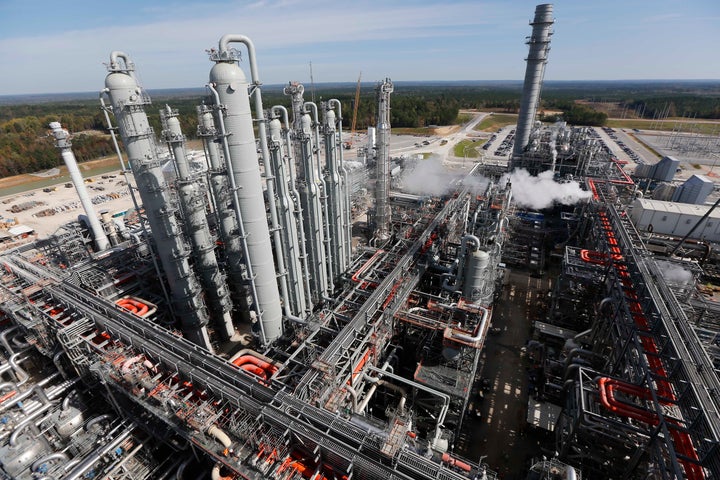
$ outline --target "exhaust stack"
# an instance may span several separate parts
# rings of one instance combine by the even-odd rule
[[[55,138],[57,148],[61,150],[61,155],[64,161],[76,190],[79,198],[88,218],[97,250],[100,251],[106,250],[110,245],[107,237],[94,211],[92,202],[85,187],[84,181],[71,148],[71,144],[68,131],[62,128],[60,122],[51,122],[49,125]]]
[[[529,52],[528,56],[522,96],[520,107],[513,151],[513,159],[521,156],[528,144],[531,131],[534,123],[541,92],[543,78],[550,48],[550,38],[553,23],[553,4],[541,4],[536,7],[534,20],[529,24],[533,26],[532,35],[528,38]]]

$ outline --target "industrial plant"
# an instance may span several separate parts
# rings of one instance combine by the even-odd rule
[[[718,275],[712,209],[701,204],[681,219],[649,195],[656,170],[647,168],[645,184],[630,176],[594,128],[535,122],[554,22],[552,4],[535,9],[520,110],[511,154],[507,161],[483,161],[435,180],[445,188],[435,195],[406,191],[392,173],[391,102],[396,86],[388,77],[376,84],[376,120],[363,154],[363,168],[349,162],[340,100],[307,101],[303,85],[292,80],[284,89],[288,105],[265,105],[254,43],[245,35],[225,34],[209,52],[210,71],[204,99],[196,108],[202,152],[191,151],[173,106],[152,104],[129,53],[111,51],[99,102],[133,198],[135,216],[95,211],[73,154],[71,134],[58,122],[49,126],[85,212],[51,235],[0,254],[0,478],[48,480],[103,479],[453,480],[510,478],[484,449],[498,441],[483,415],[504,415],[518,426],[506,458],[524,465],[523,479],[710,479],[719,477],[720,308],[709,285]],[[524,305],[534,318],[512,316],[531,332],[522,345],[508,346],[513,369],[523,377],[522,411],[511,411],[493,396],[512,387],[490,372],[489,343],[502,336],[510,317],[498,314],[505,301]],[[533,206],[523,199],[527,184],[540,182],[560,197],[547,205]],[[541,303],[524,304],[516,278],[548,283]],[[152,129],[147,112],[160,112],[162,131]],[[423,160],[407,161],[403,170],[423,169]]]

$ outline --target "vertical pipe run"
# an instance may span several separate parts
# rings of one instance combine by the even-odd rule
[[[301,276],[303,283],[303,291],[306,307],[309,311],[313,303],[312,296],[312,290],[310,284],[308,258],[306,247],[301,196],[297,189],[298,180],[295,167],[296,163],[293,154],[293,145],[291,139],[291,129],[287,110],[282,106],[275,106],[272,108],[273,114],[280,112],[283,123],[285,127],[282,131],[286,155],[286,163],[287,171],[285,172],[288,176],[287,185],[290,191],[292,203],[292,212],[293,222],[296,226],[297,231],[296,236],[299,247],[299,258],[301,265]]]
[[[186,230],[194,251],[195,261],[209,306],[219,331],[224,340],[232,339],[235,331],[231,316],[232,306],[224,277],[220,272],[215,253],[215,242],[207,222],[204,195],[200,187],[201,183],[196,175],[192,174],[187,155],[185,137],[182,132],[177,113],[168,106],[160,112],[164,129],[162,134],[174,159],[178,175],[177,183],[180,200],[186,223]]]
[[[378,106],[376,125],[377,133],[375,206],[374,222],[375,226],[374,239],[382,242],[388,239],[390,235],[390,228],[389,224],[390,214],[388,202],[389,168],[389,142],[391,125],[390,120],[390,94],[395,90],[390,78],[386,79],[379,83],[376,89]]]
[[[161,161],[158,156],[153,132],[144,109],[150,102],[149,98],[136,81],[133,64],[125,53],[112,51],[108,74],[105,80],[106,92],[110,99],[121,137],[124,144],[156,245],[158,254],[170,288],[174,314],[180,319],[182,331],[188,340],[209,350],[213,350],[206,328],[208,316],[197,278],[188,261],[190,250],[186,244],[175,217],[175,212],[163,174]],[[125,62],[118,62],[121,57]]]
[[[109,241],[94,211],[92,202],[85,187],[82,175],[79,169],[72,149],[68,131],[63,129],[59,122],[52,122],[49,124],[56,142],[56,146],[60,151],[70,176],[89,221],[96,248],[99,252],[109,248]]]
[[[350,239],[346,235],[347,221],[345,217],[347,212],[346,197],[344,187],[346,183],[340,173],[342,149],[336,125],[340,122],[332,108],[336,104],[331,101],[323,104],[323,136],[325,151],[325,158],[326,170],[325,183],[327,187],[327,224],[329,228],[330,251],[335,269],[335,276],[332,280],[337,281],[339,277],[348,267],[346,249]]]
[[[551,28],[554,22],[553,17],[553,4],[542,4],[536,6],[534,21],[529,24],[533,27],[531,36],[527,42],[529,49],[526,70],[513,151],[513,158],[521,156],[528,144],[531,131],[533,127],[541,92],[545,66],[547,62],[550,45]]]
[[[222,134],[216,127],[212,108],[202,104],[198,109],[198,136],[202,138],[209,161],[210,186],[216,207],[216,216],[223,248],[225,262],[227,270],[232,300],[242,321],[249,322],[249,303],[246,287],[245,257],[240,236],[234,197],[220,145],[224,145],[224,138]]]
[[[314,141],[315,131],[313,127],[313,121],[305,106],[302,95],[304,91],[303,85],[293,82],[283,91],[291,96],[293,112],[293,135],[295,150],[295,156],[298,163],[298,183],[303,216],[303,222],[304,239],[307,257],[309,280],[311,288],[312,306],[328,296],[328,278],[326,266],[325,231],[321,201],[322,193]]]
[[[327,184],[322,173],[323,171],[319,149],[320,143],[320,124],[317,105],[312,102],[305,102],[303,106],[304,110],[311,115],[312,123],[314,146],[313,150],[314,168],[313,177],[317,179],[320,194],[321,206],[321,218],[320,223],[323,227],[324,239],[323,241],[326,255],[326,270],[328,291],[334,290],[335,281],[339,276],[340,272],[337,272],[336,268],[335,256],[332,247],[333,238],[330,224],[329,199]]]
[[[214,84],[221,103],[225,106],[224,117],[231,168],[229,174],[234,177],[244,229],[247,235],[247,256],[255,277],[254,282],[258,303],[257,307],[263,334],[263,343],[272,342],[282,334],[282,312],[263,194],[249,95],[249,85],[243,72],[237,64],[238,54],[228,47],[228,43],[242,43],[247,47],[252,77],[252,92],[254,96],[256,117],[263,156],[268,157],[265,125],[254,46],[248,37],[233,34],[223,36],[219,42],[219,51],[211,53],[211,60],[215,62],[210,74],[210,83]],[[270,202],[274,202],[274,192],[267,191]]]
[[[298,234],[298,228],[295,215],[295,202],[291,193],[287,151],[281,122],[274,113],[280,111],[287,126],[287,111],[281,107],[273,107],[271,111],[274,118],[269,122],[269,145],[272,173],[276,180],[278,199],[277,205],[280,228],[279,233],[282,238],[282,243],[288,275],[288,282],[289,308],[294,315],[302,315],[307,308],[301,261],[302,256]]]

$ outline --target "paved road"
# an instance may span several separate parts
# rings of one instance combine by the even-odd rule
[[[504,479],[525,479],[531,458],[541,456],[543,451],[551,451],[555,448],[552,434],[526,429],[526,416],[528,397],[528,376],[521,355],[521,349],[529,338],[532,322],[541,319],[545,312],[540,306],[546,303],[547,293],[551,287],[550,277],[534,278],[522,271],[511,271],[500,298],[494,305],[493,326],[502,328],[502,334],[488,337],[485,348],[481,375],[489,380],[491,387],[479,405],[481,420],[473,419],[468,423],[465,436],[458,444],[461,454],[474,461],[485,455],[484,461]]]

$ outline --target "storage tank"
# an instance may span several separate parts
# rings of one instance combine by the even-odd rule
[[[487,252],[480,250],[476,250],[468,253],[465,257],[465,263],[463,289],[463,295],[466,300],[472,303],[487,303],[487,299],[483,299],[483,292],[487,291],[488,273],[488,269],[490,256]]]

